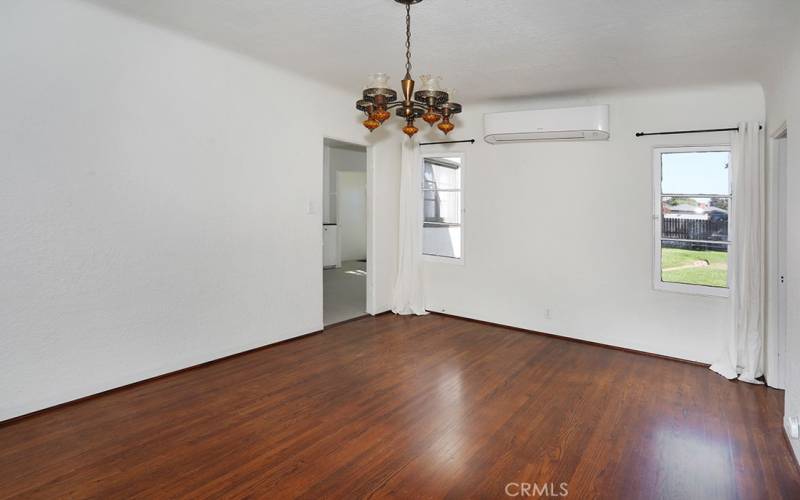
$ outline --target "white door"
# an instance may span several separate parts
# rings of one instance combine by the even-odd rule
[[[341,245],[340,252],[341,261],[366,260],[366,230],[367,226],[366,217],[366,172],[354,171],[339,171],[336,175],[336,186],[337,214]]]

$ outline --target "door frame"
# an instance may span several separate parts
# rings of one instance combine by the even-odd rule
[[[366,252],[367,258],[366,273],[366,313],[372,315],[379,314],[376,307],[375,264],[375,244],[374,240],[376,233],[374,211],[375,205],[374,194],[375,168],[375,161],[374,146],[364,141],[345,138],[324,134],[322,139],[323,157],[323,173],[324,171],[324,149],[326,140],[336,141],[366,148],[366,219],[367,224],[366,235]],[[319,206],[323,207],[324,186],[320,186],[319,195]],[[323,289],[323,280],[322,269],[320,265],[320,288],[321,294]],[[319,312],[321,319],[323,312],[323,300],[319,300],[322,306]],[[320,230],[320,239],[323,237]]]
[[[768,301],[767,311],[768,319],[766,333],[766,363],[765,370],[767,382],[770,387],[785,389],[787,362],[787,335],[786,322],[787,312],[786,289],[786,254],[787,250],[786,239],[786,204],[787,200],[786,181],[788,165],[787,147],[788,129],[785,121],[769,135],[769,161],[771,177],[769,187],[773,192],[768,210],[770,222],[767,227],[771,234],[767,242],[770,248],[769,257],[773,264],[767,267],[767,293],[772,299]]]

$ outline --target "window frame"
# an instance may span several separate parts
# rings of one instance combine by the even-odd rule
[[[419,191],[420,195],[419,214],[419,226],[421,242],[421,252],[424,262],[443,263],[459,265],[464,265],[465,249],[465,216],[466,212],[465,205],[465,174],[466,154],[463,152],[433,152],[420,154],[420,161],[419,165],[420,179]],[[461,235],[459,243],[460,251],[460,257],[451,257],[440,255],[426,254],[424,248],[424,170],[425,160],[429,158],[459,158],[460,162],[459,173],[460,184],[458,190],[450,189],[440,190],[446,192],[458,192],[460,205],[460,219],[459,226],[461,230]]]
[[[733,199],[735,195],[734,174],[735,163],[731,143],[715,143],[702,145],[680,146],[658,146],[653,148],[652,160],[653,164],[652,173],[652,183],[653,254],[652,285],[654,290],[725,298],[730,296],[734,261],[733,257],[735,236],[733,221],[735,217],[733,210]],[[730,156],[730,161],[728,169],[729,201],[728,220],[728,240],[724,242],[714,241],[709,243],[725,243],[728,247],[728,253],[727,286],[725,288],[702,285],[666,282],[662,281],[661,256],[662,258],[662,240],[676,240],[672,238],[662,238],[662,196],[677,195],[707,197],[708,193],[662,193],[662,168],[661,155],[665,153],[691,153],[693,152],[728,152]],[[697,240],[702,243],[707,240]]]

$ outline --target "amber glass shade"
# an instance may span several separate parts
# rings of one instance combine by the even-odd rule
[[[371,118],[380,122],[381,123],[385,122],[391,115],[389,112],[384,109],[378,109],[372,114]]]
[[[446,134],[449,134],[455,127],[451,122],[450,124],[449,118],[445,117],[442,122],[438,126],[439,130],[440,130]]]
[[[422,119],[427,123],[432,126],[441,118],[440,115],[437,114],[431,110],[429,110],[424,114],[422,115]]]
[[[370,117],[366,120],[362,122],[364,126],[372,132],[372,131],[380,126],[380,122]]]
[[[418,128],[414,126],[413,122],[409,121],[403,128],[402,130],[407,136],[411,137],[417,133],[418,132]]]

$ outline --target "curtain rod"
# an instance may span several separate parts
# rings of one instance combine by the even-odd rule
[[[654,132],[638,132],[634,135],[637,137],[657,135],[665,135],[686,134],[699,133],[716,132],[735,131],[739,131],[738,127],[732,127],[728,128],[709,129],[689,130],[672,131]],[[763,129],[763,126],[759,125],[759,130]]]
[[[475,139],[471,139],[467,140],[447,141],[420,143],[419,146],[433,145],[444,144],[468,143],[474,144],[475,143]]]

